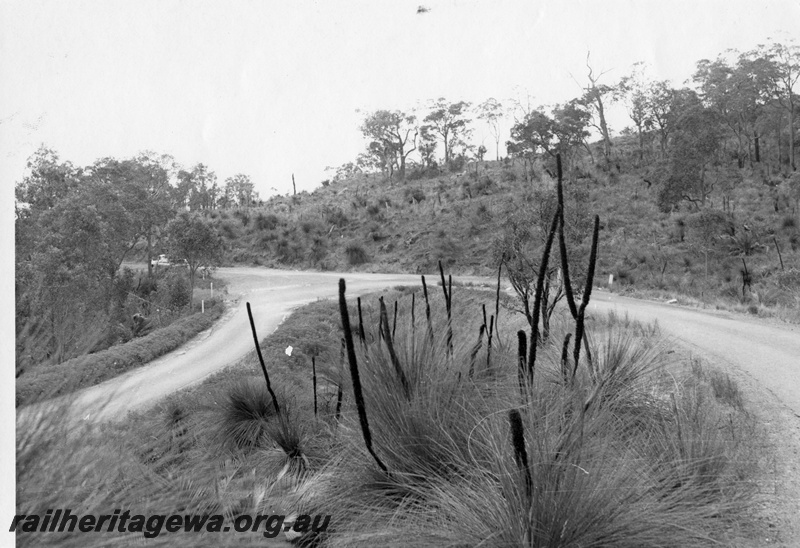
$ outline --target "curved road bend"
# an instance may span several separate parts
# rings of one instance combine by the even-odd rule
[[[251,302],[259,338],[270,334],[292,309],[320,298],[335,297],[338,291],[338,278],[346,278],[348,298],[395,285],[417,285],[421,281],[418,275],[385,274],[297,272],[251,267],[219,268],[218,275],[227,281],[230,295],[239,297],[239,302],[204,336],[140,368],[96,386],[77,392],[70,414],[78,420],[122,419],[128,410],[146,408],[168,394],[194,384],[239,359],[254,347],[244,302]],[[774,326],[747,317],[734,317],[664,304],[626,298],[603,292],[595,292],[589,307],[595,311],[616,311],[644,322],[657,320],[663,330],[706,354],[745,372],[771,391],[800,417],[800,329],[793,326]],[[17,423],[47,410],[46,404],[21,409],[17,415]],[[493,282],[488,278],[458,277],[462,280]]]
[[[141,367],[97,385],[82,390],[73,396],[70,414],[74,419],[88,421],[122,419],[128,411],[147,408],[168,394],[195,384],[217,371],[239,360],[254,348],[245,302],[250,302],[259,339],[271,333],[293,309],[321,298],[335,297],[338,293],[338,279],[344,277],[347,283],[347,296],[351,297],[397,285],[420,284],[420,277],[415,275],[300,272],[251,267],[218,268],[217,275],[227,281],[229,297],[239,299],[213,327],[185,345]],[[63,398],[24,408],[17,412],[17,425],[63,405]]]
[[[702,355],[714,358],[715,362],[741,370],[770,391],[800,418],[800,326],[779,325],[744,316],[685,308],[667,304],[627,298],[605,292],[595,292],[588,308],[593,311],[615,311],[644,322],[658,321],[662,331],[693,347]]]

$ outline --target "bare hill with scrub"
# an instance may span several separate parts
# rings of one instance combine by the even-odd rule
[[[507,265],[521,251],[534,258],[543,245],[555,197],[555,163],[538,161],[530,168],[508,161],[471,163],[454,172],[410,170],[405,181],[390,180],[378,174],[355,174],[327,183],[311,193],[273,197],[260,207],[209,213],[227,242],[230,262],[287,268],[403,272],[430,272],[440,260],[448,269],[461,274],[493,274],[503,258]],[[768,177],[758,170],[720,171],[713,175],[720,181],[737,176],[736,185],[719,185],[709,198],[712,208],[682,207],[665,212],[659,206],[659,189],[647,168],[627,170],[618,165],[606,170],[596,166],[575,168],[565,175],[566,227],[577,257],[586,256],[591,226],[586,222],[588,210],[599,214],[601,240],[596,283],[606,287],[612,274],[614,291],[699,303],[797,321],[800,298],[800,213],[792,196],[800,182],[798,175]],[[712,207],[724,203],[725,209]]]

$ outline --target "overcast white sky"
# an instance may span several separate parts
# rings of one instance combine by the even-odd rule
[[[590,49],[595,70],[609,71],[602,81],[615,82],[637,61],[648,61],[654,77],[680,83],[690,77],[696,60],[715,56],[728,48],[748,49],[772,36],[783,41],[800,29],[799,1],[483,1],[452,0],[334,1],[156,1],[35,1],[0,2],[0,180],[5,188],[22,179],[26,160],[41,142],[80,166],[104,156],[126,157],[147,149],[171,154],[185,167],[201,161],[217,172],[220,182],[239,171],[251,176],[262,196],[291,190],[291,174],[295,172],[299,189],[312,189],[325,177],[324,168],[353,160],[365,145],[358,129],[364,111],[413,107],[417,102],[438,97],[479,102],[493,96],[502,102],[531,93],[535,105],[565,101],[581,93],[575,79],[585,83],[585,57]],[[416,14],[421,3],[431,11]]]

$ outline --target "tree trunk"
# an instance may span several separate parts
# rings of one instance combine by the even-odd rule
[[[781,127],[782,117],[779,112],[778,124],[776,130],[777,141],[778,163],[778,172],[780,173],[782,170],[782,140],[781,136],[782,134]]]
[[[794,121],[794,107],[790,91],[789,108],[789,127],[790,131],[789,152],[790,167],[792,171],[796,171],[794,142],[795,138]]]
[[[604,113],[604,109],[601,97],[598,92],[596,100],[597,100],[599,117],[600,125],[604,141],[604,155],[607,163],[610,163],[611,147],[611,143],[608,129]]]
[[[190,311],[192,310],[193,302],[193,297],[194,283],[196,271],[197,267],[193,268],[190,268],[190,294],[189,307]]]
[[[152,259],[152,227],[148,228],[147,241],[147,259],[148,275],[148,279],[152,279],[153,274]]]
[[[754,144],[755,160],[756,164],[761,162],[760,151],[760,144],[759,137],[756,131],[754,129]]]
[[[639,139],[639,158],[640,166],[643,162],[643,156],[644,142],[642,129],[641,124],[637,124],[638,135]]]

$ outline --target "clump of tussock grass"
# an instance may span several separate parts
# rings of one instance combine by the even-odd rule
[[[263,383],[259,382],[255,379],[248,379],[233,385],[229,388],[227,394],[220,403],[220,410],[216,417],[215,428],[219,445],[227,451],[246,450],[264,445],[267,426],[270,420],[278,414],[271,397]]]
[[[315,489],[304,501],[310,511],[331,512],[333,528],[323,540],[325,546],[368,546],[380,543],[390,546],[461,545],[567,546],[586,545],[641,546],[647,545],[702,546],[720,537],[746,504],[748,494],[746,444],[720,431],[718,404],[691,387],[692,375],[670,387],[662,345],[644,344],[630,331],[615,325],[602,345],[593,345],[598,377],[593,380],[587,371],[579,374],[572,383],[559,382],[560,364],[540,355],[541,374],[529,389],[530,403],[519,408],[516,401],[518,356],[508,356],[501,362],[504,373],[484,378],[482,384],[457,375],[467,368],[469,345],[456,345],[454,359],[448,358],[446,333],[440,333],[434,346],[428,345],[424,330],[417,330],[416,343],[406,339],[399,323],[398,348],[416,350],[416,355],[400,354],[412,388],[412,402],[404,397],[385,350],[365,348],[361,375],[376,448],[391,474],[384,473],[371,463],[345,415],[339,457],[327,464]],[[531,487],[515,456],[507,416],[511,409],[518,409],[524,433]],[[682,450],[678,444],[677,424],[666,389],[678,392],[677,405],[682,427]]]

